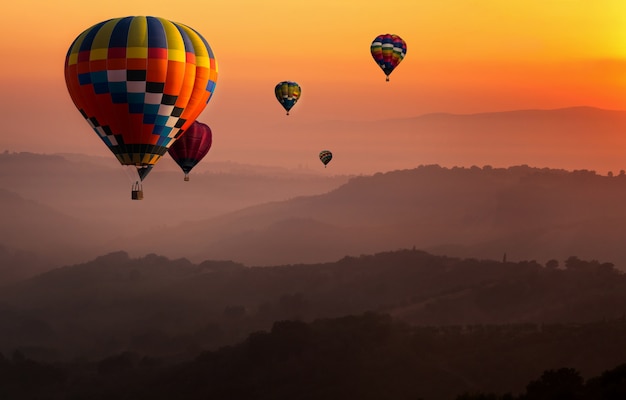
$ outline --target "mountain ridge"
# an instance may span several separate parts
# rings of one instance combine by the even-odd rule
[[[491,165],[497,167],[526,164],[534,166],[568,170],[583,169],[595,170],[603,173],[624,169],[624,154],[626,150],[626,139],[623,134],[626,129],[626,111],[581,106],[548,110],[518,110],[467,114],[435,113],[406,118],[343,122],[325,122],[308,125],[303,128],[307,135],[319,136],[336,155],[344,170],[354,165],[371,174],[383,171],[412,168],[420,164],[436,164],[448,167],[461,166],[465,167]]]
[[[229,259],[249,265],[273,265],[285,263],[330,261],[347,254],[361,254],[415,246],[425,250],[448,249],[452,256],[497,258],[507,251],[510,257],[544,260],[548,257],[564,257],[576,248],[586,258],[608,257],[621,268],[626,265],[626,256],[618,239],[624,230],[619,221],[626,220],[626,212],[621,204],[626,200],[625,175],[609,177],[584,170],[572,172],[523,166],[507,168],[448,168],[432,165],[413,169],[352,178],[345,184],[327,193],[256,205],[214,218],[165,229],[162,236],[182,239],[175,243],[152,238],[149,243],[139,237],[130,239],[136,249],[124,248],[135,255],[158,250],[168,257],[188,257],[195,262],[205,259]]]
[[[120,251],[101,256],[88,262],[64,267],[4,287],[0,294],[0,352],[6,351],[6,347],[28,344],[57,349],[67,357],[100,357],[117,352],[142,349],[154,355],[169,356],[202,346],[211,347],[231,344],[252,332],[269,328],[273,321],[289,319],[308,321],[318,318],[332,318],[372,311],[386,313],[401,321],[420,326],[452,326],[486,324],[582,323],[621,318],[626,301],[626,277],[609,262],[586,261],[574,256],[541,265],[534,261],[515,262],[439,256],[415,249],[400,249],[355,257],[346,256],[329,263],[297,264],[267,267],[248,267],[228,261],[206,261],[196,264],[186,259],[171,259],[153,253],[137,259]]]

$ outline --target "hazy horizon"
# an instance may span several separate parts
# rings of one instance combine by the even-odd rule
[[[154,15],[190,25],[205,37],[215,54],[219,70],[215,93],[198,119],[211,127],[214,138],[209,160],[292,167],[321,167],[317,155],[323,148],[337,153],[325,172],[341,174],[373,173],[434,163],[446,166],[486,165],[505,166],[524,163],[548,167],[614,169],[622,168],[615,160],[597,166],[578,156],[579,165],[568,159],[559,164],[559,156],[568,157],[572,149],[562,147],[564,143],[536,144],[539,150],[551,153],[556,162],[525,160],[510,152],[496,158],[489,155],[491,143],[479,137],[469,143],[484,150],[465,157],[458,152],[468,144],[458,138],[438,142],[437,147],[415,140],[380,140],[387,132],[379,132],[378,137],[351,132],[346,138],[341,130],[328,129],[336,121],[365,125],[387,120],[408,119],[434,113],[470,114],[535,109],[547,110],[583,106],[612,110],[625,110],[623,67],[626,63],[622,43],[624,21],[623,4],[618,0],[602,0],[592,3],[577,1],[510,1],[505,4],[497,0],[425,2],[404,0],[394,3],[394,17],[380,18],[380,6],[360,1],[319,1],[313,4],[280,0],[261,2],[241,0],[236,8],[230,3],[211,3],[188,0],[173,4],[150,1],[109,1],[105,9],[73,0],[65,0],[60,8],[32,0],[13,4],[7,11],[7,23],[0,27],[0,45],[14,61],[1,66],[0,81],[10,97],[5,98],[0,114],[5,122],[0,133],[0,150],[48,153],[68,152],[113,157],[76,109],[66,89],[63,74],[64,57],[73,39],[89,26],[106,19],[128,15]],[[370,43],[380,33],[396,33],[408,43],[406,56],[387,81],[370,54]],[[275,83],[292,79],[300,84],[303,95],[287,117],[273,95]],[[294,16],[287,32],[277,15]],[[626,147],[623,141],[617,142],[613,152]],[[406,163],[412,148],[414,161]],[[37,53],[37,63],[24,62],[31,59]]]
[[[240,158],[224,158],[213,147],[206,157],[195,169],[196,173],[210,170],[209,165],[228,164],[297,170],[303,170],[330,175],[369,175],[433,164],[448,167],[492,166],[499,168],[522,165],[570,170],[593,170],[601,174],[616,173],[626,167],[626,160],[621,146],[626,146],[626,137],[616,136],[626,129],[626,110],[606,109],[583,105],[550,109],[533,108],[469,113],[431,112],[410,117],[377,119],[372,121],[324,120],[300,125],[301,138],[284,149],[281,158],[267,157],[272,151],[272,143],[250,146],[240,144]],[[120,165],[107,148],[94,137],[91,145],[83,148],[57,148],[29,143],[1,148],[5,152],[29,152],[39,154],[72,154],[99,157],[101,162],[122,171],[130,168]],[[335,135],[334,159],[325,169],[315,153],[310,153],[313,133],[321,129],[328,135]],[[163,168],[157,163],[156,170],[178,169],[167,154],[162,157]],[[272,125],[257,125],[259,130],[272,131]],[[554,152],[550,146],[560,145],[560,152]],[[591,130],[595,136],[587,135]]]

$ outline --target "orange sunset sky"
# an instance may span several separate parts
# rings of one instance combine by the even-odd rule
[[[131,15],[152,15],[187,24],[202,34],[212,47],[220,70],[215,93],[199,119],[212,126],[215,144],[208,156],[213,160],[297,167],[301,163],[289,156],[301,143],[311,144],[313,157],[330,142],[321,131],[319,139],[299,138],[299,130],[307,124],[338,120],[363,121],[413,117],[432,112],[471,113],[525,109],[549,109],[582,105],[611,109],[626,109],[626,2],[620,0],[398,0],[390,2],[367,0],[276,0],[180,1],[141,0],[75,1],[19,0],[3,6],[0,43],[3,59],[0,68],[2,94],[0,151],[77,152],[114,158],[78,113],[67,92],[63,76],[64,57],[73,39],[89,26],[106,19]],[[369,45],[381,33],[398,33],[407,43],[407,56],[387,81],[370,56]],[[302,97],[288,118],[274,97],[273,86],[281,80],[295,80],[302,86]],[[359,164],[344,172],[359,172]]]

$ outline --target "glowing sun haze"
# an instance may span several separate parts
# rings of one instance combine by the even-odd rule
[[[283,0],[173,1],[111,0],[107,2],[24,0],[5,5],[0,30],[0,45],[4,62],[0,64],[3,127],[0,133],[0,150],[44,152],[79,152],[113,157],[76,110],[65,88],[63,68],[66,51],[75,37],[93,24],[110,18],[134,15],[152,15],[187,24],[201,33],[212,47],[220,69],[215,94],[198,120],[208,123],[214,131],[215,144],[210,155],[214,160],[253,162],[254,149],[275,145],[276,153],[266,164],[281,165],[281,151],[297,145],[297,132],[300,125],[333,120],[362,121],[412,117],[431,112],[471,113],[523,109],[546,109],[583,105],[611,109],[626,109],[626,3],[622,0],[397,0],[391,3],[369,0]],[[407,42],[407,56],[387,81],[370,56],[369,43],[380,33],[396,33]],[[287,118],[272,93],[275,83],[292,79],[302,86],[302,97]]]

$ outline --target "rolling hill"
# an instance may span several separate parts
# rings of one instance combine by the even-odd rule
[[[333,318],[373,311],[389,314],[399,321],[421,326],[456,326],[478,324],[506,324],[581,323],[621,319],[626,308],[626,276],[609,263],[583,260],[573,257],[561,261],[561,268],[546,267],[534,262],[507,262],[446,257],[410,249],[344,258],[330,263],[263,267],[247,267],[232,262],[206,261],[196,264],[184,259],[173,260],[153,254],[138,259],[121,252],[112,253],[88,262],[60,268],[5,287],[0,293],[0,352],[5,353],[19,347],[55,350],[61,358],[86,357],[101,357],[128,350],[164,357],[188,357],[203,348],[214,348],[241,340],[252,332],[269,328],[274,321],[298,319],[308,321],[320,318]]]
[[[40,259],[39,265],[57,266],[86,261],[111,250],[111,243],[117,243],[128,236],[159,231],[163,226],[175,226],[189,220],[205,219],[252,205],[270,201],[282,200],[306,194],[315,194],[333,189],[346,181],[349,177],[323,174],[318,171],[277,168],[263,168],[237,163],[207,163],[192,172],[190,182],[184,182],[182,172],[171,159],[165,158],[144,184],[145,200],[137,202],[130,199],[131,171],[116,164],[116,160],[72,154],[56,155],[0,152],[0,201],[2,220],[0,227],[0,245],[7,249],[5,267],[12,266],[16,254],[30,253],[30,258]],[[24,277],[28,268],[16,266],[22,270],[13,276]],[[0,275],[0,284],[4,281]]]
[[[69,215],[64,214],[50,207],[33,200],[28,200],[13,192],[0,188],[0,219],[2,223],[0,229],[0,284],[8,281],[21,279],[32,275],[36,273],[68,263],[89,260],[98,249],[98,242],[104,240],[99,231],[94,230],[92,226]]]
[[[155,252],[171,257],[186,257],[196,262],[206,259],[229,259],[249,265],[269,265],[332,261],[346,255],[355,255],[415,246],[441,255],[498,259],[506,253],[510,260],[533,260],[564,259],[572,255],[590,259],[604,259],[626,268],[626,254],[621,239],[626,232],[626,209],[623,205],[626,200],[626,175],[602,176],[587,170],[571,171],[533,168],[526,166],[503,168],[444,168],[435,165],[353,178],[346,184],[326,194],[302,197],[254,206],[214,218],[187,223],[183,226],[161,229],[160,236],[132,237],[133,248],[125,247],[132,254]]]
[[[432,114],[401,120],[361,121],[335,121],[303,127],[302,135],[332,136],[337,146],[337,168],[312,170],[265,167],[234,162],[203,162],[186,183],[173,161],[165,157],[144,184],[145,201],[131,202],[128,193],[133,178],[112,159],[65,154],[53,155],[5,152],[0,155],[0,188],[19,195],[23,200],[36,202],[91,227],[91,231],[74,237],[73,245],[94,249],[90,257],[121,249],[138,256],[154,252],[173,257],[187,257],[197,263],[205,259],[230,259],[250,265],[267,265],[331,261],[341,257],[414,246],[440,254],[468,257],[523,259],[561,259],[573,254],[583,257],[608,259],[622,267],[626,262],[620,239],[624,234],[622,155],[626,112],[580,107],[555,110],[527,110],[466,115]],[[397,165],[404,168],[360,176],[330,175],[353,157],[371,159],[370,166],[378,171]],[[4,211],[23,226],[28,226],[28,216],[13,201]],[[29,242],[16,236],[8,247],[31,252]],[[610,168],[616,173],[596,174],[595,167]],[[2,237],[10,237],[11,229],[0,226]],[[40,237],[40,244],[60,238]],[[59,229],[47,228],[51,236]],[[66,258],[68,264],[77,258]]]

